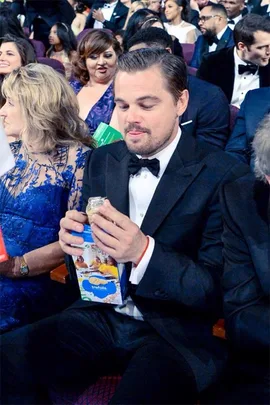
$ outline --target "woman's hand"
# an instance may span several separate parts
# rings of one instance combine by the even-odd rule
[[[20,277],[21,276],[20,272],[21,258],[19,257],[10,257],[9,260],[0,263],[0,275],[1,275],[12,278]]]

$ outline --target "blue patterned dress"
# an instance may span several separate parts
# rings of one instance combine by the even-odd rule
[[[113,84],[111,84],[102,96],[91,109],[86,117],[85,122],[89,128],[89,132],[91,136],[92,136],[97,128],[101,122],[108,124],[110,123],[115,104],[114,101],[113,88]],[[83,87],[82,83],[76,80],[70,82],[70,84],[76,94],[77,95]]]
[[[15,167],[6,174],[0,178],[0,224],[8,254],[13,257],[18,256],[47,245],[58,240],[59,222],[68,209],[81,209],[81,197],[82,179],[88,147],[84,146],[63,146],[55,148],[54,152],[33,154],[28,151],[21,141],[10,144],[15,160]],[[0,332],[5,332],[54,313],[70,303],[70,299],[63,285],[50,280],[49,273],[27,278],[10,278],[0,275]]]

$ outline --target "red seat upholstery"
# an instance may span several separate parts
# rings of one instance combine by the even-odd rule
[[[195,44],[188,44],[184,43],[180,45],[182,45],[183,55],[185,60],[188,66],[191,61],[194,52],[195,46]]]

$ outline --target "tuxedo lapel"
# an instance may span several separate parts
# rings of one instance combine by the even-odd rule
[[[119,156],[117,156],[110,154],[107,155],[106,168],[106,186],[106,195],[110,201],[113,206],[119,211],[126,215],[129,215],[129,177],[128,166],[130,155],[126,147],[120,152]]]
[[[259,69],[260,87],[266,87],[270,86],[270,61],[268,65],[264,67],[260,67]]]
[[[196,161],[196,143],[192,136],[188,133],[190,130],[185,131],[183,127],[180,141],[157,187],[146,214],[141,227],[142,232],[151,236],[158,228],[162,223],[178,200],[182,197],[187,189],[193,182],[204,166],[204,164]],[[189,155],[188,159],[186,159],[188,154]],[[189,161],[189,157],[192,159]]]
[[[125,8],[119,0],[115,8],[111,18],[110,21],[114,23],[119,19],[117,18],[119,18],[126,13],[126,6]]]
[[[216,51],[217,51],[226,47],[230,37],[231,29],[229,28],[228,27],[219,41],[217,45]]]
[[[227,89],[226,93],[228,97],[228,100],[231,101],[233,93],[235,77],[234,68],[235,70],[234,51],[234,47],[230,48],[228,48],[228,55],[227,62],[226,66],[225,63],[222,70],[224,73],[224,77],[222,73],[224,83],[224,89]]]

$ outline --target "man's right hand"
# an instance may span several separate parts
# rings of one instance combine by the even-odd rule
[[[83,232],[84,228],[83,224],[88,223],[88,218],[86,214],[75,210],[71,210],[67,211],[65,217],[61,219],[60,223],[59,240],[60,245],[62,249],[65,253],[70,255],[81,256],[83,252],[83,250],[79,248],[70,246],[73,245],[78,245],[83,244],[84,241],[82,237],[71,236],[71,231],[79,232]]]

